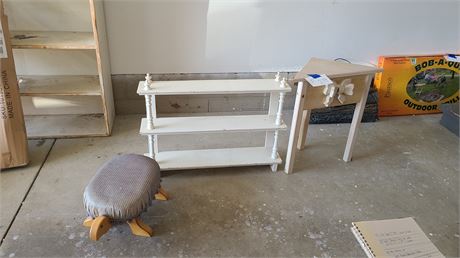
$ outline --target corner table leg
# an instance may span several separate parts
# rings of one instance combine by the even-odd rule
[[[353,148],[356,141],[356,137],[358,132],[358,127],[361,122],[367,100],[369,90],[372,77],[371,75],[370,75],[366,77],[366,79],[365,83],[366,87],[364,91],[363,89],[363,94],[360,101],[357,103],[355,109],[349,133],[343,158],[344,161],[347,162],[351,161],[352,157]]]
[[[300,130],[302,112],[304,107],[306,89],[304,85],[303,81],[299,81],[297,90],[295,102],[293,116],[291,126],[289,139],[287,152],[284,171],[288,174],[292,173],[294,163],[295,159],[296,149],[296,143],[297,143]]]
[[[299,140],[297,142],[297,148],[298,150],[302,150],[306,147],[307,141],[307,134],[309,125],[311,110],[303,110],[302,115],[302,119],[299,136]]]

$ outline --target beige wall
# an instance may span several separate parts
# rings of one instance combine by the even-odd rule
[[[106,5],[106,14],[112,62],[112,70],[113,74],[166,73],[270,72],[279,70],[288,71],[296,71],[312,56],[327,58],[343,57],[360,62],[376,62],[378,55],[417,53],[458,52],[460,47],[459,34],[460,1],[370,0],[249,0],[242,1],[228,0],[173,0],[169,1],[145,0],[107,0]]]
[[[459,52],[459,27],[460,1],[448,1],[336,0],[323,1],[265,0],[232,1],[225,0],[105,0],[105,8],[113,74],[172,73],[202,73],[296,71],[312,56],[327,58],[343,57],[360,62],[375,62],[379,55],[391,54]],[[7,12],[10,16],[12,29],[89,31],[91,27],[87,0],[6,0]],[[26,57],[17,55],[18,73],[39,74],[55,73],[55,66],[63,55],[52,53],[35,53]],[[86,56],[73,57],[72,66],[58,68],[61,74],[90,74],[90,66],[94,63]]]

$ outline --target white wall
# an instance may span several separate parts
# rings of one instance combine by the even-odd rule
[[[424,1],[410,0],[369,0],[365,1],[335,0],[321,1],[295,0],[105,0],[105,11],[113,74],[172,73],[261,72],[297,70],[312,56],[327,58],[343,57],[360,62],[376,62],[378,55],[414,53],[418,54],[460,52],[460,0],[447,1],[439,0]],[[5,0],[12,30],[61,30],[90,31],[91,27],[88,4],[88,0]],[[80,55],[58,51],[43,51],[29,50],[15,53],[18,74],[94,74],[95,57],[90,53]]]
[[[25,30],[40,31],[44,30],[81,31],[91,31],[92,29],[91,19],[88,0],[2,0],[5,4],[5,9],[8,16],[10,30]]]
[[[375,63],[379,55],[400,54],[420,54],[450,52],[460,52],[459,29],[460,1],[394,1],[390,0],[378,1],[352,1],[338,0],[328,1],[250,0],[246,1],[216,0],[203,1],[185,0],[180,1],[132,0],[106,0],[105,8],[113,74],[163,73],[181,73],[247,72],[289,70],[297,70],[312,56],[327,58],[343,57],[357,61]]]
[[[10,30],[30,31],[92,31],[91,17],[88,0],[3,0],[5,4],[5,9],[8,16]],[[30,50],[14,49],[14,55],[17,75],[98,75],[97,71],[96,56],[94,51],[80,50],[67,51],[65,50]]]

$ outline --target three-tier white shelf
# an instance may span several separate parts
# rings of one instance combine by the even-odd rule
[[[216,80],[170,81],[152,81],[148,73],[145,81],[140,81],[137,94],[145,96],[146,106],[146,117],[141,120],[140,135],[148,135],[148,153],[145,154],[159,163],[161,170],[176,170],[220,167],[266,165],[270,165],[272,170],[276,172],[278,166],[282,161],[278,153],[278,146],[279,131],[288,129],[282,118],[283,105],[286,93],[292,91],[284,79],[280,80],[278,75],[275,79]],[[172,117],[158,118],[156,111],[156,97],[164,95],[235,94],[252,94],[255,93],[270,93],[270,103],[268,113],[261,115],[214,116],[184,117]],[[158,141],[158,135],[170,135],[204,133],[241,132],[255,132],[253,131],[266,132],[265,146],[253,147],[166,151],[159,152]]]

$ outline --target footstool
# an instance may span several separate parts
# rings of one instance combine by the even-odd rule
[[[90,228],[90,239],[97,240],[111,228],[111,222],[127,221],[134,235],[150,237],[153,235],[152,229],[141,221],[139,217],[142,212],[147,210],[153,200],[167,200],[167,195],[160,185],[160,170],[159,166],[155,160],[141,155],[131,154],[124,154],[116,157],[105,163],[97,172],[85,189],[84,194],[84,206],[89,217],[84,221],[83,225]]]

